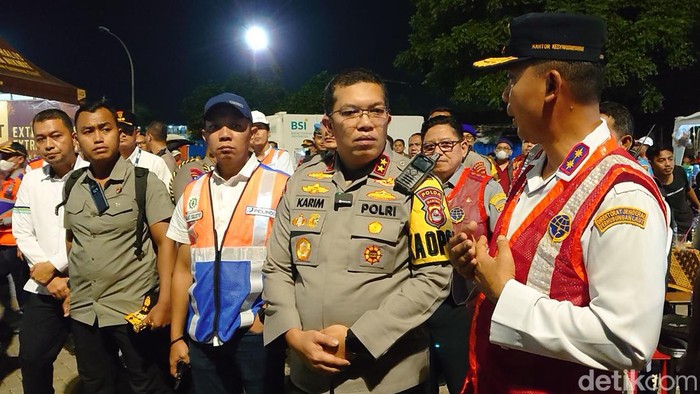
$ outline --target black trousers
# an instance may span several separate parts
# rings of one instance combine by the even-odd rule
[[[23,389],[25,394],[33,394],[54,393],[53,384],[53,365],[68,335],[70,327],[70,318],[64,317],[62,309],[62,301],[46,295],[27,293],[19,337],[20,345],[19,359],[21,368]]]
[[[0,301],[3,307],[10,307],[11,296],[9,282],[6,277],[10,274],[15,288],[15,295],[21,309],[23,307],[26,297],[26,293],[23,288],[29,278],[29,269],[27,264],[21,259],[17,257],[17,246],[0,246],[0,286],[2,293],[0,296]]]
[[[101,394],[113,394],[118,393],[120,364],[117,351],[121,349],[122,359],[127,369],[131,390],[135,393],[172,393],[172,389],[164,372],[158,365],[162,365],[164,354],[156,349],[161,346],[163,341],[167,346],[167,328],[152,332],[147,329],[137,334],[127,324],[99,328],[96,323],[91,326],[74,320],[70,323],[75,343],[78,371],[86,393]]]
[[[460,393],[469,367],[469,340],[472,312],[466,305],[456,305],[451,295],[446,299],[426,322],[425,326],[430,336],[430,374],[427,393],[437,394],[439,390],[439,377],[443,376],[450,393]]]

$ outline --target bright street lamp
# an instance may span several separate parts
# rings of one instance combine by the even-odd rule
[[[121,39],[107,28],[103,26],[99,26],[99,30],[104,32],[112,36],[117,39],[124,49],[127,55],[130,64],[131,76],[131,112],[134,113],[135,111],[134,87],[134,69],[132,59],[129,50]]]
[[[267,33],[264,29],[259,26],[252,26],[247,29],[245,33],[245,40],[250,49],[254,52],[260,51],[266,49],[269,43],[269,39]]]

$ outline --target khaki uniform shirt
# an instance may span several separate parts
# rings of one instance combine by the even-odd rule
[[[213,169],[215,165],[210,157],[207,156],[203,159],[191,159],[182,163],[179,168],[175,170],[170,187],[170,192],[174,202],[177,202],[184,192],[185,186],[193,180]]]
[[[317,331],[337,323],[349,327],[375,359],[356,363],[333,377],[315,372],[306,367],[294,352],[290,352],[291,381],[306,392],[399,392],[420,384],[428,377],[428,338],[419,327],[447,296],[451,270],[446,245],[452,232],[446,203],[439,181],[433,177],[426,180],[413,195],[404,195],[394,190],[394,180],[409,161],[387,149],[377,160],[372,173],[351,183],[345,182],[339,159],[329,165],[321,161],[300,168],[289,180],[286,191],[279,205],[268,246],[268,258],[263,268],[264,280],[263,297],[268,304],[264,330],[265,342],[269,343],[292,328]]]
[[[161,157],[167,166],[171,173],[175,171],[177,167],[176,159],[175,158],[173,154],[167,148],[163,148],[155,154],[160,157]]]
[[[110,207],[102,215],[98,214],[90,192],[90,183],[95,182],[90,169],[76,181],[65,206],[64,227],[73,233],[73,243],[68,255],[71,289],[70,312],[71,318],[91,326],[97,321],[99,327],[127,324],[124,316],[140,309],[146,293],[158,286],[158,277],[155,254],[151,239],[144,234],[143,257],[139,260],[135,255],[136,226],[138,210],[135,194],[134,167],[130,162],[120,158],[112,170],[103,191]],[[174,210],[164,184],[154,174],[149,172],[146,193],[146,217],[148,226],[169,219]]]

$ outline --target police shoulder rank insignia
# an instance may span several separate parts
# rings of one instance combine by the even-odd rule
[[[578,167],[584,160],[587,156],[589,152],[589,147],[583,143],[579,143],[573,147],[564,161],[559,167],[559,171],[567,175],[572,175]]]
[[[312,178],[319,179],[319,180],[332,178],[333,174],[329,174],[324,172],[311,172],[307,174],[307,176]]]
[[[316,183],[315,184],[302,186],[302,191],[306,192],[311,194],[324,193],[329,191],[329,189]]]
[[[373,173],[380,176],[384,176],[386,173],[388,168],[389,162],[389,158],[386,154],[382,154],[377,160],[375,164],[375,166],[373,170]]]
[[[296,242],[296,246],[295,251],[298,261],[308,261],[311,253],[311,245],[307,238],[301,238]]]
[[[374,200],[390,201],[395,200],[398,198],[393,194],[385,190],[378,190],[371,192],[367,193],[367,197],[368,197]]]
[[[600,233],[601,235],[611,227],[618,224],[628,224],[636,226],[642,229],[645,229],[648,214],[644,211],[636,208],[623,206],[619,207],[614,207],[603,212],[594,219],[594,224]]]
[[[449,211],[452,222],[455,224],[461,223],[464,219],[465,215],[465,213],[463,209],[459,207],[454,207]]]
[[[505,193],[501,192],[498,193],[493,195],[489,201],[489,204],[494,206],[497,210],[499,212],[501,212],[504,208],[507,197]]]
[[[443,191],[436,187],[431,186],[425,187],[415,192],[415,196],[424,204],[422,208],[425,213],[425,218],[427,222],[435,227],[440,228],[446,223],[446,218],[443,209]]]
[[[365,248],[363,256],[365,261],[371,265],[373,265],[380,262],[381,258],[383,254],[381,249],[377,245],[372,245]]]
[[[383,228],[383,226],[380,222],[376,221],[372,222],[368,225],[368,231],[372,234],[377,234],[381,232]]]
[[[570,232],[571,226],[571,218],[567,213],[563,213],[555,216],[550,220],[548,227],[548,233],[551,238],[553,242],[561,242],[567,237]]]
[[[300,213],[299,215],[291,219],[291,224],[297,227],[302,227],[306,224],[306,220],[303,213]]]

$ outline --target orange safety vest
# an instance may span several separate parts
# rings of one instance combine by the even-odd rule
[[[488,216],[484,206],[484,192],[491,177],[475,173],[468,168],[464,168],[463,172],[456,184],[450,193],[446,198],[450,211],[450,216],[452,221],[454,233],[463,232],[467,223],[472,220],[476,222],[478,226],[474,236],[477,240],[482,234],[488,237],[489,233]]]
[[[261,163],[271,167],[274,167],[279,159],[283,152],[287,152],[285,150],[272,148],[268,154],[260,161]]]
[[[19,177],[14,177],[3,180],[0,187],[0,219],[5,220],[10,224],[6,225],[0,225],[0,246],[16,246],[16,241],[12,233],[12,229],[11,222],[12,212],[20,185],[21,181]]]
[[[529,277],[545,278],[529,284],[552,299],[570,302],[577,306],[587,306],[590,302],[587,276],[580,239],[608,191],[617,184],[632,181],[646,188],[657,200],[665,215],[667,215],[663,199],[653,181],[638,168],[633,167],[634,160],[623,148],[618,148],[612,138],[597,149],[570,182],[559,180],[549,193],[528,215],[510,239],[511,250],[515,261],[515,280],[526,284]],[[516,350],[502,348],[489,342],[491,320],[495,305],[480,294],[476,301],[470,336],[470,368],[462,393],[579,393],[583,390],[578,386],[579,378],[593,371],[594,375],[610,375],[608,371],[596,370],[583,365]],[[525,168],[514,184],[502,215],[497,222],[494,235],[507,233],[516,203],[525,186],[527,171],[531,170],[531,165]],[[495,235],[491,241],[490,249],[494,254],[497,249]],[[540,242],[546,237],[551,237],[552,242]]]
[[[188,184],[183,194],[183,215],[186,219],[190,242],[191,268],[193,275],[193,283],[189,290],[190,300],[187,328],[189,336],[197,342],[207,343],[217,338],[223,342],[229,341],[238,328],[252,326],[256,314],[262,305],[262,266],[266,256],[266,241],[271,231],[277,205],[284,191],[288,175],[261,164],[254,171],[247,183],[231,217],[227,230],[222,234],[215,234],[215,214],[212,210],[210,187],[211,172]]]
[[[41,157],[36,157],[28,161],[28,163],[29,167],[33,170],[42,168],[45,162],[43,158]]]

